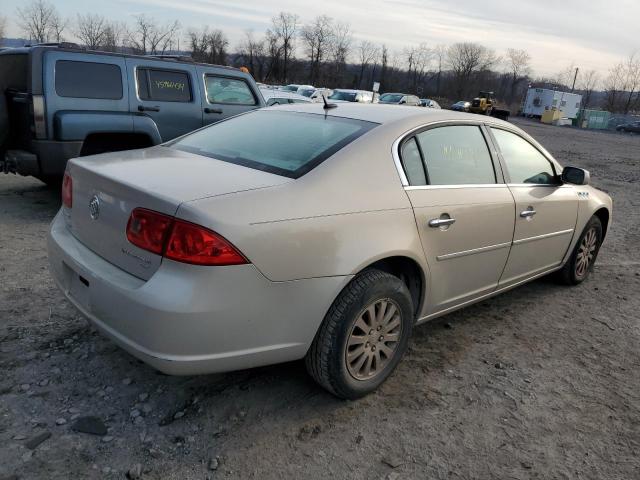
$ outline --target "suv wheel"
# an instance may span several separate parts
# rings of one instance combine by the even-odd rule
[[[322,386],[338,397],[349,399],[359,398],[373,391],[388,378],[406,351],[413,324],[413,308],[411,296],[404,282],[395,276],[379,270],[371,269],[357,275],[336,299],[326,316],[305,358],[308,373]]]

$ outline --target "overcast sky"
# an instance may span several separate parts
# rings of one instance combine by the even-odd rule
[[[54,4],[64,16],[75,18],[77,12],[102,14],[112,19],[129,20],[136,14],[145,13],[163,22],[179,20],[184,30],[205,25],[223,30],[229,38],[232,52],[248,28],[260,35],[269,25],[271,18],[281,11],[297,13],[303,23],[320,14],[327,14],[335,19],[349,23],[356,39],[364,39],[386,44],[391,50],[400,52],[404,46],[426,42],[431,45],[464,41],[476,41],[494,49],[500,54],[509,47],[526,49],[531,55],[534,72],[540,75],[553,75],[573,64],[583,69],[595,69],[603,73],[612,65],[640,48],[640,0],[386,0],[328,0],[312,2],[297,0],[102,0],[54,0]],[[2,0],[4,14],[9,16],[9,36],[20,35],[15,14],[17,6],[24,5],[25,0]]]

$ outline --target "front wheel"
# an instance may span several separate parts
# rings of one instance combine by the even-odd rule
[[[562,282],[568,285],[577,285],[586,279],[592,269],[597,257],[602,240],[603,231],[601,222],[598,217],[593,216],[586,225],[568,261],[560,271],[559,276]]]
[[[339,295],[326,315],[305,359],[308,372],[323,387],[340,398],[355,399],[372,392],[389,377],[406,351],[413,324],[413,306],[411,296],[404,282],[397,277],[379,270],[371,269],[358,274]]]

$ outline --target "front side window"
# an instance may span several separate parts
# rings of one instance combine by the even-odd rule
[[[218,104],[257,105],[256,99],[247,84],[244,80],[208,75],[205,78],[207,97],[209,103]]]
[[[148,100],[174,102],[191,102],[192,98],[190,81],[188,73],[183,71],[164,70],[147,68],[138,68],[136,73],[138,86],[138,95],[141,100]]]
[[[496,177],[489,151],[480,127],[469,125],[454,125],[435,128],[424,131],[416,135],[417,140],[425,162],[428,181],[430,185],[496,184]]]
[[[264,109],[233,117],[192,133],[170,144],[172,148],[209,157],[213,159],[236,164],[292,178],[298,178],[311,170],[351,142],[378,125],[372,122],[314,114]]]
[[[123,96],[123,90],[121,70],[118,65],[104,63],[58,60],[55,64],[55,89],[57,94],[62,97],[120,100]]]
[[[551,163],[543,154],[527,141],[518,135],[501,129],[491,128],[493,134],[500,150],[512,183],[551,184],[557,184],[557,179],[555,171]]]

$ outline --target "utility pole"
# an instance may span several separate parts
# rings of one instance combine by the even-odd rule
[[[571,93],[573,93],[575,88],[576,81],[579,69],[580,68],[576,67],[575,72],[575,73],[571,90]]]

